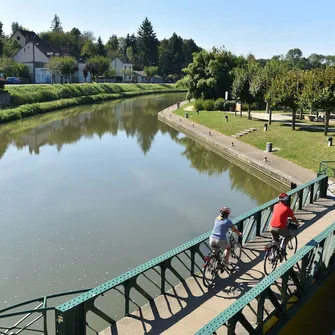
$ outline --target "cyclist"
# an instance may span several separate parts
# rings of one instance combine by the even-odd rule
[[[279,203],[274,206],[272,218],[270,224],[270,232],[272,236],[274,241],[278,244],[279,240],[279,236],[284,237],[280,246],[282,254],[286,256],[286,245],[294,236],[293,231],[289,230],[287,226],[289,216],[293,220],[296,225],[299,226],[299,223],[294,214],[294,213],[290,207],[288,202],[289,198],[286,193],[281,193],[278,198]]]
[[[214,251],[218,251],[221,247],[222,251],[226,250],[225,256],[224,265],[228,265],[229,263],[230,250],[231,246],[227,238],[227,233],[230,228],[234,232],[240,236],[243,234],[237,230],[233,225],[232,221],[228,219],[230,212],[230,208],[226,207],[222,207],[220,210],[220,215],[216,218],[214,222],[214,226],[209,240],[210,245]]]

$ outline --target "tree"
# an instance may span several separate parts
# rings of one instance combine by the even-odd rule
[[[4,37],[3,24],[0,20],[0,37]]]
[[[151,22],[146,17],[138,30],[137,37],[137,41],[139,60],[139,64],[141,67],[152,66],[156,66],[158,59],[158,40],[152,26]]]
[[[14,34],[18,29],[22,29],[22,25],[21,25],[17,22],[13,22],[11,26],[12,34]]]
[[[118,52],[119,50],[119,41],[117,35],[113,34],[109,39],[107,43],[106,44],[106,49],[114,52]]]
[[[84,44],[81,50],[81,55],[85,58],[89,58],[93,57],[98,54],[97,53],[98,51],[96,46],[93,42],[92,40],[87,40]]]
[[[76,59],[72,57],[66,56],[64,57],[59,57],[60,59],[60,72],[62,76],[67,75],[69,78],[69,82],[72,83],[72,80],[71,75],[78,70],[78,67]]]
[[[47,32],[43,32],[39,34],[40,39],[49,43],[56,48],[60,48],[66,46],[70,46],[70,44],[69,35],[68,35],[62,31],[49,31]]]
[[[326,66],[326,57],[324,55],[313,53],[308,58],[309,64],[310,64],[312,68],[322,68]]]
[[[96,81],[98,82],[98,80],[97,76],[102,76],[102,75],[106,76],[110,68],[110,62],[109,58],[102,56],[98,55],[91,58],[87,60],[86,66],[90,73],[91,73],[91,77],[96,77]]]
[[[258,97],[262,97],[262,100],[266,102],[266,112],[269,113],[269,124],[271,124],[272,118],[272,112],[270,108],[270,98],[267,94],[271,85],[273,81],[277,76],[284,75],[288,70],[288,65],[286,61],[280,60],[270,59],[266,64],[264,68],[260,67],[255,71],[251,80],[250,85],[250,92],[258,102]]]
[[[129,60],[132,64],[135,64],[137,60],[136,61],[136,56],[134,51],[133,48],[134,47],[128,47],[126,51],[126,55]]]
[[[55,57],[50,58],[49,62],[45,64],[45,68],[49,71],[51,75],[51,80],[53,85],[55,82],[55,76],[57,75],[61,75],[61,66],[60,57],[55,56]]]
[[[29,78],[30,74],[29,69],[26,65],[19,63],[16,62],[12,59],[8,57],[1,57],[0,60],[0,73],[3,73],[5,77],[15,76],[16,77]]]
[[[300,105],[303,107],[309,107],[312,109],[321,109],[325,111],[325,125],[324,134],[327,136],[329,124],[330,112],[334,110],[335,104],[335,67],[328,67],[324,69],[315,69],[304,73],[303,89],[301,94],[299,97]]]
[[[59,16],[56,13],[54,17],[54,18],[51,23],[51,27],[50,27],[53,32],[62,32],[63,30]]]
[[[130,80],[133,73],[133,71],[129,69],[124,69],[122,70],[123,76],[123,82],[125,82],[126,78],[130,77],[129,78]]]
[[[183,41],[183,45],[184,63],[183,68],[187,67],[193,60],[193,54],[201,51],[201,48],[195,43],[193,39],[184,39]]]
[[[216,99],[224,97],[225,91],[231,91],[232,81],[232,77],[231,70],[239,64],[241,60],[225,49],[218,49],[214,48],[210,51],[202,50],[202,51],[194,55],[193,62],[190,64],[183,71],[186,75],[179,83],[187,87],[188,89],[188,95],[193,98]]]
[[[144,68],[145,75],[150,79],[152,79],[156,74],[157,76],[158,68],[157,66],[149,66]]]
[[[266,93],[267,101],[269,101],[274,105],[279,105],[287,107],[291,109],[292,113],[292,130],[295,130],[295,125],[296,113],[297,109],[301,106],[300,97],[301,96],[304,83],[304,72],[298,69],[293,69],[284,74],[277,76],[272,82],[268,92]]]
[[[232,70],[233,76],[234,78],[232,86],[232,93],[235,98],[240,100],[248,104],[248,119],[251,119],[251,104],[256,100],[257,96],[256,92],[254,90],[255,96],[251,93],[254,92],[250,89],[250,85],[253,79],[253,77],[257,75],[258,65],[254,59],[250,58],[250,60],[246,66],[242,67],[237,67]],[[242,116],[242,107],[241,109],[241,118]]]
[[[106,50],[103,42],[100,36],[99,37],[97,43],[97,51],[98,55],[102,56],[106,56]]]
[[[303,53],[302,52],[299,48],[294,48],[296,49],[290,49],[287,53],[285,59],[286,57],[286,60],[292,63],[295,63],[299,61],[303,57]]]
[[[7,39],[2,39],[3,41],[3,53],[2,51],[3,56],[9,57],[13,57],[21,48],[21,46],[18,41],[14,40],[15,39],[5,38]]]
[[[174,33],[170,39],[161,41],[161,42],[158,48],[159,52],[159,65],[160,71],[165,77],[172,74],[180,78],[185,63],[184,48],[183,39],[175,33]]]

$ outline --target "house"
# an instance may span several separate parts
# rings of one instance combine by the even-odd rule
[[[72,56],[78,60],[78,71],[72,75],[72,82],[82,83],[86,81],[83,75],[83,70],[85,63],[80,59],[78,55],[74,53],[67,48],[62,48],[58,49],[53,47],[50,43],[43,41],[33,32],[23,30],[19,29],[13,34],[11,38],[15,39],[25,44],[22,47],[13,57],[14,60],[19,63],[24,64],[30,69],[30,79],[31,83],[51,83],[51,74],[45,67],[46,63],[48,63],[51,57],[58,56]],[[69,82],[71,78],[64,77],[62,82]],[[60,76],[56,76],[56,82],[60,82]],[[88,81],[91,79],[88,76]]]
[[[163,83],[163,77],[156,75],[154,77],[150,78],[147,77],[144,71],[133,71],[133,75],[138,83]]]
[[[33,41],[36,43],[40,41],[40,39],[38,35],[35,32],[22,29],[17,29],[13,35],[12,34],[11,39],[15,40],[22,46],[20,47],[24,47],[28,42]]]
[[[114,58],[111,63],[111,67],[116,70],[116,72],[115,76],[118,77],[122,77],[123,81],[126,82],[132,82],[133,80],[133,65],[125,58]]]

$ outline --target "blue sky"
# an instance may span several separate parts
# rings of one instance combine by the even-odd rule
[[[208,49],[214,46],[223,46],[237,54],[247,54],[251,52],[259,58],[270,57],[275,54],[285,54],[288,49],[297,47],[301,49],[306,56],[313,52],[325,54],[335,54],[335,0],[236,0],[232,1],[220,0],[203,1],[195,0],[129,0],[125,1],[117,0],[59,0],[55,1],[45,0],[0,0],[0,19],[4,24],[4,29],[6,33],[10,32],[11,21],[17,21],[25,27],[38,32],[48,30],[54,14],[58,14],[65,30],[76,27],[83,31],[93,31],[96,36],[101,36],[105,42],[113,33],[123,37],[128,33],[136,32],[143,19],[147,16],[152,23],[159,39],[171,36],[175,32],[185,38],[192,38],[202,47]]]

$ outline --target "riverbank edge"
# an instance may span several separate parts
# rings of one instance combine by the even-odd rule
[[[178,105],[174,105],[158,113],[158,119],[203,145],[209,149],[215,152],[225,159],[229,158],[234,163],[238,162],[243,165],[251,168],[269,177],[273,180],[280,184],[290,188],[292,183],[302,184],[312,179],[306,180],[301,180],[297,181],[296,178],[272,166],[262,164],[259,160],[255,159],[247,154],[239,152],[232,147],[224,145],[215,140],[215,138],[205,135],[196,129],[182,122],[186,119],[175,114],[172,114],[178,118],[179,122],[171,117],[168,117],[164,112],[174,113],[172,112],[178,109]],[[295,164],[297,168],[299,168],[304,172],[306,169]],[[180,107],[189,102],[187,101],[180,102]],[[232,138],[233,142],[235,142],[237,146],[240,141]],[[221,133],[215,136],[230,137]],[[280,159],[288,163],[292,164],[292,163],[282,158]],[[207,128],[209,132],[211,129],[202,125],[203,128]],[[262,151],[260,150],[255,147],[255,151]],[[313,171],[310,171],[312,177]]]
[[[138,96],[172,93],[182,93],[187,91],[184,89],[161,89],[157,90],[133,91],[114,93],[109,94],[105,93],[93,95],[74,97],[75,98],[62,99],[46,102],[27,104],[12,108],[0,110],[0,123],[2,124],[40,114],[42,114],[76,106],[92,104],[126,98],[130,98]]]

